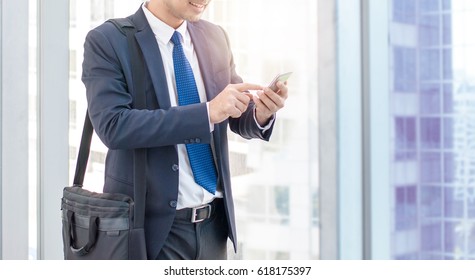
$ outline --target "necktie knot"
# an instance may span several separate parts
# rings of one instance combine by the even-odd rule
[[[182,37],[180,33],[176,31],[172,34],[171,40],[175,46],[177,45],[181,45],[181,37]]]

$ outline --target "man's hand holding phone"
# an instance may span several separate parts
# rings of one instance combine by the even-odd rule
[[[274,79],[269,85],[262,90],[257,91],[256,95],[253,95],[253,100],[255,104],[256,108],[256,118],[259,125],[264,126],[268,123],[272,116],[279,110],[284,107],[286,98],[288,97],[288,89],[286,85],[286,81],[290,76],[292,72],[277,75]]]
[[[209,103],[209,116],[211,124],[219,123],[230,117],[237,118],[246,110],[251,99],[255,102],[255,107],[256,119],[260,126],[265,126],[274,114],[283,107],[287,98],[287,91],[286,81],[292,72],[277,75],[267,88],[258,85],[246,83],[236,84],[230,84],[212,100]],[[256,92],[252,95],[250,91]]]

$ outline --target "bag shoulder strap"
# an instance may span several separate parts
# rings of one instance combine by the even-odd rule
[[[145,65],[142,52],[135,38],[136,29],[133,21],[129,18],[117,18],[107,20],[114,24],[120,32],[126,36],[129,49],[132,73],[134,102],[133,107],[137,109],[146,109],[146,104],[144,72]],[[134,228],[143,228],[145,215],[146,189],[146,148],[134,149],[134,202],[135,206],[134,211]],[[73,186],[82,187],[84,180],[90,150],[90,146],[93,132],[93,127],[87,110],[84,125],[78,156],[73,184]]]
[[[73,181],[73,186],[78,187],[83,187],[84,178],[90,151],[90,146],[93,133],[93,128],[87,110],[86,115],[84,123],[82,135],[78,155],[76,165],[75,175]]]

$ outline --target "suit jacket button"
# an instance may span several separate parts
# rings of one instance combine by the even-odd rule
[[[184,141],[185,144],[189,144],[191,142],[187,139],[185,140]]]
[[[179,168],[178,164],[173,164],[172,166],[172,170],[175,172],[179,170]]]
[[[173,200],[169,202],[169,206],[173,208],[176,208],[177,206],[177,201],[175,200]]]
[[[195,141],[196,143],[200,143],[201,142],[200,138],[196,138]]]

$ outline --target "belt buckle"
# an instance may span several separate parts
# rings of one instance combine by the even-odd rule
[[[191,222],[194,223],[202,222],[203,221],[211,216],[211,206],[210,204],[206,204],[206,205],[199,206],[194,208],[192,208],[192,213]],[[201,218],[202,219],[197,219],[197,211],[205,208],[208,208],[208,213],[207,217]]]

